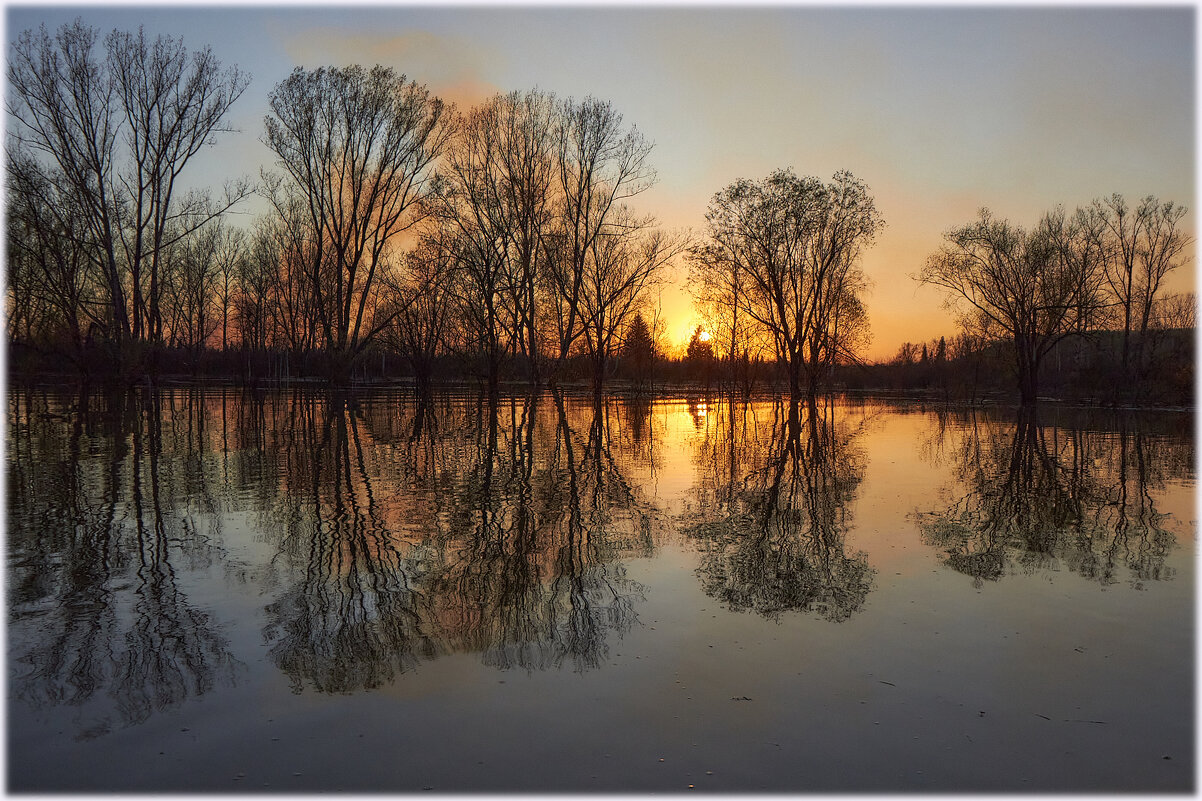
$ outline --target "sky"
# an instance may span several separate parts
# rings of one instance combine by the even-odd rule
[[[273,166],[273,156],[260,141],[269,93],[294,67],[380,63],[395,68],[463,109],[498,92],[536,88],[565,96],[602,98],[654,143],[651,160],[659,182],[632,202],[637,211],[656,215],[662,226],[704,234],[706,207],[715,193],[740,178],[762,179],[778,167],[826,180],[844,168],[866,182],[887,225],[862,261],[873,288],[866,301],[874,336],[868,358],[889,359],[902,344],[954,334],[956,325],[939,292],[912,279],[948,229],[972,221],[981,207],[1024,226],[1058,204],[1070,209],[1116,192],[1132,200],[1151,194],[1191,207],[1186,226],[1195,231],[1195,11],[1193,6],[657,6],[368,5],[364,6],[9,6],[5,40],[42,23],[53,29],[78,17],[95,27],[181,36],[189,48],[209,45],[220,59],[252,74],[252,84],[230,114],[235,133],[225,134],[191,166],[193,180],[211,186]],[[671,339],[679,343],[697,323],[682,268],[670,275],[661,299]],[[1193,290],[1193,262],[1174,276],[1169,291]]]

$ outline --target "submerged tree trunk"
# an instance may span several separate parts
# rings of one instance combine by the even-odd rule
[[[595,392],[600,395],[605,381],[606,361],[604,350],[599,349],[594,358],[594,375],[593,380]]]
[[[355,354],[349,351],[339,349],[329,351],[327,357],[326,373],[328,382],[333,386],[342,387],[349,385],[352,379],[354,366],[356,361]]]
[[[1018,360],[1018,377],[1020,393],[1020,402],[1023,407],[1034,405],[1037,401],[1038,377],[1038,363],[1033,359],[1020,356]]]
[[[802,390],[801,369],[801,359],[795,355],[790,361],[788,365],[788,373],[791,404],[796,404],[803,396]]]

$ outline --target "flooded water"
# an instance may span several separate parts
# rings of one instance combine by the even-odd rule
[[[838,399],[792,409],[776,401],[506,394],[444,393],[422,400],[399,388],[336,399],[316,390],[177,389],[112,396],[10,386],[6,437],[8,782],[10,791],[788,792],[1192,790],[1194,770],[1195,459],[1192,415],[1043,408],[1035,415]]]

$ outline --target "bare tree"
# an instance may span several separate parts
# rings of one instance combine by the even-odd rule
[[[594,239],[583,277],[579,313],[584,324],[584,340],[594,367],[594,387],[599,391],[606,375],[607,365],[620,343],[620,334],[638,311],[646,305],[651,291],[657,286],[662,268],[686,248],[688,242],[684,236],[667,234],[650,228],[654,221],[650,218],[636,219],[624,208],[615,213],[613,228]]]
[[[241,263],[237,281],[235,312],[240,344],[245,351],[264,352],[268,346],[271,323],[268,304],[279,262],[279,255],[275,245],[271,220],[262,217],[257,223],[251,235],[246,259]]]
[[[500,131],[503,126],[501,101],[494,99],[467,112],[456,124],[457,134],[447,152],[438,187],[438,212],[442,230],[433,233],[441,243],[437,247],[452,257],[457,271],[463,277],[461,307],[467,314],[465,320],[477,349],[484,356],[488,385],[496,387],[503,355],[509,347],[516,320],[508,266],[513,229],[504,198],[505,170]]]
[[[77,20],[60,28],[53,39],[44,26],[22,32],[11,49],[7,74],[10,90],[6,107],[17,124],[12,129],[17,140],[59,167],[54,176],[62,193],[76,197],[86,220],[87,240],[85,247],[101,278],[107,297],[106,333],[118,343],[131,337],[125,287],[116,257],[119,237],[113,176],[115,168],[115,145],[119,128],[113,76],[94,55],[98,31]]]
[[[556,131],[558,179],[560,193],[559,226],[552,238],[551,254],[545,279],[554,324],[557,369],[561,369],[578,339],[584,335],[586,324],[580,315],[589,260],[595,255],[594,243],[612,227],[612,214],[617,205],[649,188],[655,181],[655,174],[648,161],[652,146],[635,127],[623,128],[623,117],[606,102],[587,97],[584,101],[567,100],[560,104]]]
[[[83,354],[86,328],[98,319],[92,317],[94,288],[90,278],[86,225],[83,212],[74,194],[64,190],[64,183],[47,175],[38,161],[18,148],[8,153],[7,170],[9,194],[7,229],[7,281],[9,338],[31,345],[48,344],[87,372]]]
[[[1197,309],[1196,294],[1192,292],[1166,294],[1160,298],[1152,315],[1150,324],[1155,327],[1167,330],[1188,330],[1196,328],[1196,317]]]
[[[723,355],[727,361],[729,377],[733,383],[735,374],[735,361],[741,351],[747,352],[746,342],[749,327],[740,314],[740,300],[743,294],[742,285],[743,278],[735,260],[727,258],[722,248],[709,240],[693,246],[689,255],[690,274],[689,284],[695,307],[700,309],[708,327],[715,339],[725,351]]]
[[[192,352],[193,363],[199,356],[201,351],[218,327],[215,304],[219,275],[216,257],[221,244],[222,232],[217,226],[208,226],[173,244],[161,262],[169,266],[162,276],[167,279],[168,292],[162,296],[169,311],[163,332],[169,343]]]
[[[295,191],[280,193],[278,185],[268,181],[267,188],[276,190],[272,197],[273,214],[261,223],[256,235],[255,257],[259,270],[263,271],[269,287],[269,300],[267,307],[270,319],[266,341],[276,348],[289,350],[295,358],[314,349],[320,336],[321,318],[318,290],[314,284],[312,271],[316,262],[320,271],[320,241],[315,238],[316,232],[309,224],[308,208],[304,199]]]
[[[242,229],[227,226],[218,221],[214,225],[219,229],[217,249],[214,258],[216,263],[217,277],[215,289],[217,311],[220,316],[221,348],[224,352],[230,345],[230,325],[233,320],[233,306],[238,289],[239,277],[245,273],[246,247],[247,233]]]
[[[1193,240],[1178,227],[1187,210],[1171,202],[1162,202],[1153,196],[1146,196],[1134,210],[1121,195],[1116,193],[1108,198],[1094,201],[1089,212],[1097,228],[1098,245],[1104,260],[1104,279],[1113,304],[1121,316],[1122,326],[1121,366],[1123,379],[1129,383],[1134,377],[1132,370],[1132,332],[1138,328],[1141,334],[1148,330],[1152,310],[1166,274],[1184,263],[1183,253]],[[1135,362],[1142,366],[1142,352],[1135,355]]]
[[[250,191],[244,181],[229,185],[224,201],[213,205],[202,192],[176,203],[175,183],[191,158],[219,132],[226,112],[243,92],[250,78],[235,68],[224,70],[208,48],[190,54],[179,41],[163,36],[149,44],[140,30],[137,35],[113,31],[106,39],[107,59],[95,53],[99,32],[78,20],[60,28],[53,40],[45,28],[20,34],[13,48],[8,73],[12,91],[9,104],[17,139],[56,165],[53,179],[74,196],[86,222],[86,248],[106,295],[105,335],[120,345],[126,341],[159,340],[161,332],[160,298],[162,261],[168,229],[179,239],[225,211]]]
[[[694,285],[701,287],[701,296],[717,294],[733,309],[728,313],[770,338],[777,359],[787,367],[791,396],[812,395],[837,361],[854,359],[866,335],[866,314],[860,297],[867,285],[859,264],[862,251],[871,244],[883,224],[865,184],[843,170],[828,185],[813,177],[799,178],[790,170],[777,170],[761,182],[742,179],[713,196],[707,215],[709,240],[693,251]]]
[[[736,261],[728,257],[722,248],[708,239],[695,245],[689,251],[689,288],[695,308],[699,310],[719,352],[719,356],[727,362],[726,378],[732,389],[737,386],[745,396],[749,395],[753,378],[751,367],[752,362],[772,353],[772,344],[763,327],[754,325],[741,310],[744,298],[743,282],[745,278]]]
[[[500,161],[496,191],[499,196],[497,206],[502,215],[507,244],[504,268],[508,293],[511,300],[516,348],[528,362],[531,382],[537,383],[540,376],[541,349],[536,301],[540,274],[544,272],[548,256],[546,242],[553,222],[556,102],[552,95],[535,91],[514,92],[496,97],[485,106],[492,111]]]
[[[432,164],[442,151],[450,132],[445,106],[422,86],[378,64],[369,70],[359,66],[297,69],[270,94],[271,114],[265,118],[266,140],[303,202],[313,247],[306,262],[306,277],[313,291],[321,334],[334,366],[333,379],[348,379],[353,361],[390,320],[372,318],[377,275],[392,255],[401,234],[418,219]],[[270,197],[279,198],[278,186]]]
[[[1061,209],[1046,214],[1035,229],[1028,231],[1007,221],[995,219],[987,209],[981,209],[979,220],[948,232],[941,250],[929,257],[917,280],[946,290],[950,307],[967,302],[967,313],[962,321],[967,329],[984,331],[991,328],[1010,340],[1022,403],[1027,406],[1037,400],[1038,372],[1043,359],[1057,342],[1077,330],[1079,317],[1090,312],[1086,301],[1100,265],[1098,252],[1085,240],[1089,231],[1081,226],[1082,215],[1067,216]]]
[[[249,85],[249,76],[236,67],[224,69],[208,47],[189,54],[181,41],[163,35],[148,43],[142,29],[135,34],[113,31],[106,39],[110,67],[124,115],[127,146],[132,162],[128,174],[119,176],[124,202],[118,207],[122,218],[122,246],[131,274],[133,339],[160,340],[162,323],[160,304],[162,257],[170,228],[179,239],[223,213],[250,193],[249,185],[242,181],[229,187],[224,201],[210,208],[199,194],[186,198],[182,210],[172,206],[177,180],[191,158],[219,132],[231,130],[223,125],[224,116]]]
[[[387,296],[400,307],[392,323],[382,337],[409,361],[420,388],[427,388],[432,378],[435,361],[444,345],[454,290],[450,284],[454,279],[451,256],[436,239],[425,239],[417,248],[406,254],[406,269],[399,275],[393,278]]]
[[[1141,211],[1145,214],[1144,233],[1144,242],[1137,255],[1138,284],[1140,289],[1138,300],[1141,333],[1147,331],[1165,276],[1189,261],[1183,254],[1194,240],[1179,227],[1187,208],[1175,204],[1171,201],[1160,202],[1149,196],[1141,204]]]

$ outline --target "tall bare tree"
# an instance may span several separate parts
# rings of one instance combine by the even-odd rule
[[[1161,292],[1163,280],[1167,274],[1187,263],[1186,250],[1194,241],[1181,229],[1181,221],[1187,212],[1186,208],[1171,201],[1160,202],[1149,196],[1141,204],[1141,210],[1145,212],[1144,241],[1138,253],[1139,294],[1138,303],[1141,334],[1148,330],[1152,314]]]
[[[884,224],[864,183],[845,171],[836,174],[829,185],[813,177],[800,178],[790,170],[777,170],[762,181],[740,180],[715,195],[707,213],[709,240],[693,251],[693,284],[702,288],[701,295],[717,293],[733,308],[728,313],[771,339],[776,357],[787,369],[791,396],[812,395],[837,361],[853,359],[866,334],[866,314],[860,298],[867,285],[858,261]]]
[[[236,68],[224,69],[208,48],[189,53],[180,41],[162,36],[149,43],[140,29],[137,35],[115,31],[107,37],[104,59],[97,52],[98,31],[77,20],[50,36],[45,27],[21,33],[12,47],[8,73],[11,90],[8,107],[17,141],[57,167],[50,172],[60,191],[73,195],[86,221],[86,249],[108,303],[100,333],[118,345],[118,356],[128,341],[159,340],[162,334],[160,303],[163,256],[172,242],[167,237],[183,238],[245,197],[250,189],[244,181],[230,184],[222,201],[213,204],[202,191],[178,201],[176,183],[191,158],[221,130],[223,118],[248,85],[249,77]]]
[[[648,304],[650,294],[658,285],[663,268],[687,247],[687,239],[682,235],[669,234],[651,228],[652,218],[637,219],[623,207],[614,214],[614,227],[593,240],[583,277],[579,313],[584,326],[584,341],[594,369],[594,387],[599,390],[606,376],[608,363],[620,344],[620,336],[634,316]]]
[[[432,165],[442,151],[451,131],[445,105],[424,87],[379,64],[371,69],[355,66],[296,70],[272,90],[264,142],[273,150],[289,181],[304,203],[313,248],[306,263],[306,275],[315,297],[319,326],[338,381],[349,377],[353,361],[390,320],[373,318],[377,274],[393,258],[400,236],[422,216],[420,201],[426,193]],[[279,205],[279,185],[270,194]]]
[[[161,339],[162,313],[160,309],[162,256],[171,229],[178,239],[215,218],[250,193],[245,181],[230,186],[222,203],[208,208],[202,195],[187,196],[181,210],[173,206],[177,182],[186,165],[216,133],[231,130],[222,123],[230,107],[244,92],[251,78],[236,67],[224,69],[208,47],[189,53],[181,41],[163,35],[148,43],[142,28],[136,34],[114,31],[106,38],[110,66],[125,119],[125,132],[131,163],[128,173],[119,177],[124,202],[118,207],[122,214],[122,244],[131,273],[133,338]]]
[[[220,316],[220,344],[223,351],[229,348],[231,340],[231,323],[235,321],[234,304],[238,290],[239,278],[246,272],[244,263],[247,258],[247,236],[243,229],[224,225],[219,221],[215,224],[219,229],[217,249],[214,258],[216,263],[217,279],[215,290],[217,311]]]
[[[697,244],[689,252],[689,285],[695,306],[700,310],[714,338],[725,352],[722,356],[727,360],[730,377],[733,381],[735,361],[740,352],[747,350],[746,342],[749,325],[741,318],[739,310],[743,278],[736,261],[727,257],[721,247],[708,240]]]
[[[8,197],[6,286],[10,340],[37,347],[49,346],[75,363],[85,374],[84,341],[87,330],[96,319],[95,288],[90,276],[85,217],[75,194],[65,190],[64,183],[49,176],[39,162],[18,148],[9,152],[7,160]]]
[[[476,350],[483,355],[488,384],[496,387],[503,356],[509,350],[517,318],[509,271],[510,245],[514,235],[513,221],[507,208],[505,155],[501,134],[503,127],[503,103],[499,97],[467,111],[456,124],[457,133],[448,149],[438,188],[438,210],[441,230],[432,234],[440,243],[437,247],[451,256],[457,271],[462,277],[461,289],[468,294],[462,298],[461,307]]]
[[[1103,276],[1113,305],[1122,320],[1121,368],[1125,383],[1134,380],[1133,366],[1142,364],[1142,350],[1132,358],[1132,332],[1137,330],[1142,334],[1147,332],[1152,312],[1164,278],[1168,273],[1185,263],[1184,253],[1193,240],[1179,226],[1187,210],[1171,201],[1163,202],[1153,196],[1145,196],[1133,209],[1122,195],[1115,193],[1108,198],[1096,200],[1091,204],[1089,213],[1098,231],[1098,243],[1105,265]]]
[[[168,310],[163,327],[163,335],[170,344],[190,351],[194,362],[217,329],[218,324],[216,303],[219,280],[217,257],[222,237],[222,230],[215,226],[207,226],[171,246],[161,261],[166,268],[163,273],[168,288],[162,297]]]
[[[556,102],[554,96],[536,90],[497,96],[485,106],[492,110],[500,160],[497,206],[503,216],[507,242],[505,266],[506,283],[511,300],[516,349],[527,361],[531,382],[538,383],[542,356],[539,332],[541,320],[537,312],[539,277],[545,270],[548,257],[547,240],[553,223],[554,203]]]
[[[406,255],[406,269],[391,279],[394,283],[389,287],[388,296],[400,309],[383,336],[384,340],[409,360],[420,389],[427,389],[432,378],[436,359],[444,347],[455,292],[452,284],[455,280],[451,256],[437,239],[427,238]]]
[[[312,271],[319,258],[320,242],[316,238],[317,231],[309,224],[308,205],[298,192],[291,191],[281,196],[277,188],[273,198],[273,213],[260,222],[253,250],[256,270],[266,282],[269,291],[267,309],[270,320],[265,341],[275,348],[288,350],[295,358],[316,348],[320,333],[321,311]]]
[[[275,245],[273,219],[260,217],[252,231],[246,258],[242,261],[237,279],[235,314],[241,347],[249,354],[265,352],[270,341],[271,315],[268,305],[279,263],[279,252]]]
[[[16,140],[59,167],[53,174],[61,192],[77,198],[84,216],[88,236],[85,245],[89,258],[101,277],[107,301],[106,334],[119,343],[132,335],[126,301],[126,288],[117,260],[119,236],[114,179],[116,157],[115,148],[120,126],[114,76],[95,55],[98,31],[77,20],[62,26],[52,38],[45,26],[20,33],[10,50],[7,74],[9,85],[7,106]]]
[[[587,97],[584,101],[566,100],[560,104],[556,131],[558,178],[560,192],[559,227],[553,236],[552,253],[546,278],[554,324],[557,368],[562,368],[578,339],[584,335],[586,324],[580,314],[589,262],[595,254],[594,245],[601,236],[614,227],[613,212],[619,204],[653,186],[656,176],[648,160],[653,145],[634,127],[624,128],[622,116],[607,102]]]

